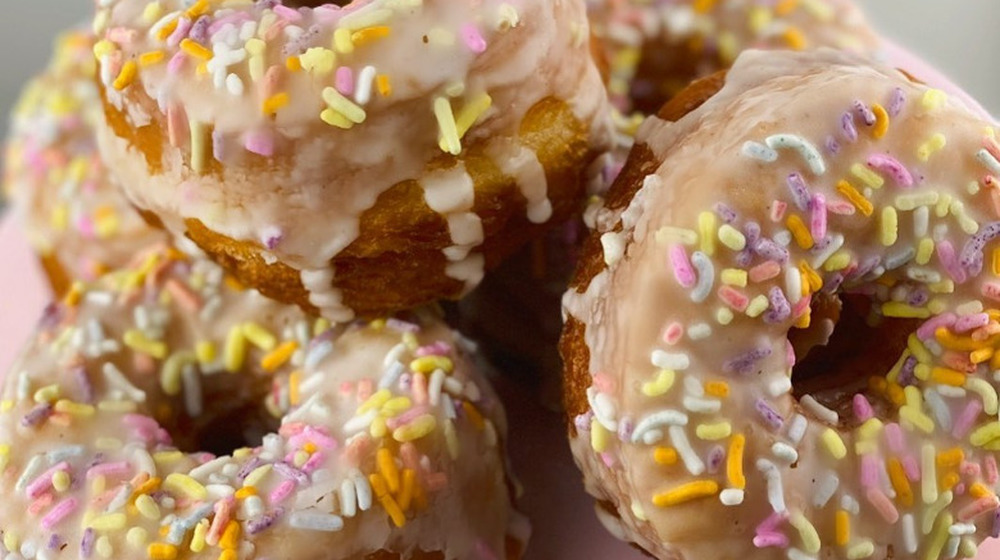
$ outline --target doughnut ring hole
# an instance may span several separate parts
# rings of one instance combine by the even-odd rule
[[[906,347],[908,335],[916,330],[920,321],[878,317],[870,314],[871,300],[864,296],[845,294],[839,296],[819,294],[811,304],[811,324],[805,329],[794,328],[789,333],[789,339],[795,351],[796,361],[792,373],[792,394],[799,401],[808,395],[840,415],[840,428],[853,428],[855,415],[850,413],[853,397],[858,393],[864,394],[877,410],[883,408],[888,411],[894,408],[882,397],[869,390],[869,380],[874,376],[883,376],[891,369]]]

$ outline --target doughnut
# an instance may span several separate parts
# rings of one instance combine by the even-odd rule
[[[98,155],[94,134],[95,122],[104,118],[95,82],[96,70],[92,52],[94,41],[87,33],[71,30],[58,38],[54,56],[47,69],[28,84],[14,111],[6,152],[4,191],[27,232],[28,241],[40,260],[53,290],[58,294],[64,293],[75,279],[92,280],[103,273],[126,265],[138,250],[163,240],[166,236],[157,229],[149,227],[113,185]]]
[[[156,218],[176,237],[187,236],[242,281],[268,295],[337,320],[407,308],[438,299],[459,297],[478,283],[485,272],[549,224],[563,221],[576,210],[592,174],[589,165],[605,148],[611,133],[605,91],[591,55],[584,0],[505,2],[501,0],[355,0],[351,2],[114,0],[99,4],[94,25],[101,39],[96,46],[106,119],[99,133],[101,152],[136,205]]]
[[[524,521],[513,511],[502,448],[506,422],[500,404],[474,365],[464,343],[430,310],[336,326],[242,288],[211,261],[188,259],[173,249],[152,249],[140,255],[135,264],[73,290],[47,310],[34,337],[4,381],[0,412],[0,483],[5,490],[0,512],[0,554],[7,558],[106,558],[195,559],[310,558],[363,560],[471,558],[518,559],[525,535]]]
[[[823,49],[804,53],[748,51],[727,71],[695,83],[642,124],[636,145],[598,216],[563,306],[567,317],[562,343],[571,446],[601,518],[613,533],[661,559],[932,559],[974,556],[979,542],[1000,532],[997,456],[1000,449],[997,394],[1000,332],[1000,247],[993,241],[1000,233],[1000,156],[995,127],[943,92],[915,83],[898,71],[847,53]]]
[[[875,54],[881,51],[882,41],[870,28],[862,12],[849,0],[816,0],[775,2],[768,0],[683,0],[660,2],[641,0],[590,0],[589,5],[594,33],[608,67],[608,86],[614,105],[627,116],[635,110],[644,115],[654,114],[664,103],[694,80],[730,66],[742,50],[752,48],[800,50],[825,46],[860,53]]]

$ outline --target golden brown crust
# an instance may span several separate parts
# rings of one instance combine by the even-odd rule
[[[442,250],[451,244],[447,221],[425,203],[423,189],[417,181],[404,181],[381,194],[371,209],[362,214],[359,237],[331,262],[336,274],[336,288],[342,291],[344,304],[362,315],[374,315],[412,307],[442,298],[455,299],[461,295],[464,284],[445,275],[446,262]],[[530,239],[537,237],[552,224],[560,223],[576,212],[583,196],[582,173],[593,156],[588,147],[587,127],[578,121],[564,102],[549,98],[538,103],[527,113],[520,129],[519,141],[534,152],[545,169],[553,215],[547,224],[533,224],[527,218],[526,201],[513,178],[505,176],[485,153],[485,145],[471,145],[461,159],[475,186],[474,212],[481,217],[485,238],[482,248],[487,269],[492,269]],[[186,220],[187,236],[242,282],[275,299],[296,304],[315,312],[297,271],[282,263],[268,264],[263,257],[264,249],[259,243],[234,240],[210,230],[197,220]],[[430,170],[448,168],[456,164],[455,158],[441,157],[429,166]]]

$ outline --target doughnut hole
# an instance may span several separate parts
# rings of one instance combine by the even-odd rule
[[[871,303],[866,297],[853,295],[834,296],[825,294],[814,299],[811,306],[811,320],[808,328],[793,328],[789,333],[789,339],[795,351],[796,363],[792,372],[792,391],[797,400],[810,395],[826,407],[839,413],[843,427],[850,427],[844,421],[854,421],[855,415],[850,412],[854,395],[864,393],[877,409],[890,409],[883,398],[869,391],[869,381],[874,376],[883,376],[891,369],[906,347],[908,334],[916,330],[919,321],[887,318],[875,318],[869,314]]]

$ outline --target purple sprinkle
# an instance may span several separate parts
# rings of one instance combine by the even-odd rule
[[[591,423],[593,418],[593,413],[589,410],[587,413],[578,415],[574,418],[574,426],[579,433],[589,433],[591,427]]]
[[[901,386],[905,387],[913,384],[917,362],[916,358],[912,356],[908,356],[901,367],[897,380],[897,381]]]
[[[791,314],[791,306],[781,288],[777,286],[773,286],[770,290],[768,295],[769,303],[769,309],[764,315],[764,322],[771,324],[779,323],[788,319]]]
[[[267,132],[262,131],[248,132],[244,138],[244,147],[248,152],[265,157],[270,157],[274,155],[275,149],[275,140],[273,135]]]
[[[868,166],[874,169],[890,175],[898,187],[907,188],[912,187],[914,183],[913,177],[903,164],[893,157],[886,154],[872,154],[867,161]]]
[[[881,263],[881,256],[873,256],[861,262],[857,269],[850,274],[849,279],[852,280],[862,279],[878,267]]]
[[[273,463],[273,469],[286,479],[293,480],[300,485],[305,485],[309,483],[309,477],[302,471],[284,462]]]
[[[760,239],[761,231],[760,225],[754,221],[750,221],[745,223],[742,230],[746,239],[747,246],[754,247]]]
[[[242,483],[248,475],[262,464],[262,460],[258,457],[254,456],[241,468],[237,474],[236,478],[238,482]]]
[[[907,303],[912,306],[920,307],[926,304],[930,300],[927,290],[922,286],[918,286],[907,296]]]
[[[283,508],[279,508],[274,511],[263,514],[261,517],[249,520],[246,524],[247,534],[254,535],[264,531],[271,527],[275,522],[283,513]]]
[[[760,256],[765,259],[775,261],[781,264],[787,263],[789,256],[788,249],[768,238],[761,238],[754,247],[754,251]]]
[[[780,430],[784,422],[784,418],[765,401],[762,399],[758,399],[755,403],[755,407],[757,411],[772,430],[775,431]]]
[[[90,558],[93,552],[96,539],[95,532],[93,528],[87,528],[84,532],[82,537],[80,546],[81,550],[81,556],[84,558]]]
[[[964,268],[967,269],[972,276],[978,276],[982,269],[983,263],[983,251],[987,243],[1000,235],[1000,222],[991,222],[982,226],[979,233],[971,237],[966,243],[960,256],[959,264]]]
[[[832,155],[837,155],[840,150],[840,143],[831,135],[826,138],[825,145],[827,151]]]
[[[187,37],[199,43],[206,43],[208,40],[208,29],[210,21],[208,16],[202,16],[192,25]]]
[[[766,347],[759,347],[743,354],[725,363],[723,366],[724,372],[731,373],[747,374],[752,373],[755,365],[758,361],[771,355],[771,349]]]
[[[827,277],[824,285],[822,289],[825,293],[832,294],[837,291],[845,280],[845,276],[842,273],[838,272]]]
[[[857,131],[854,125],[854,120],[852,114],[846,111],[841,118],[841,129],[845,139],[852,143],[857,141],[858,135]]]
[[[80,387],[81,392],[83,396],[82,402],[89,404],[95,401],[94,389],[86,370],[83,366],[74,368],[73,375]]]
[[[49,537],[47,545],[48,550],[56,550],[60,548],[63,544],[62,540],[58,534],[54,533]]]
[[[48,403],[43,403],[36,406],[23,417],[21,421],[22,426],[27,427],[34,427],[47,419],[53,412],[53,406]]]
[[[793,201],[800,210],[804,211],[808,210],[810,201],[812,197],[802,175],[796,172],[792,172],[787,179],[787,184],[791,193]]]
[[[902,110],[906,100],[905,92],[902,89],[897,87],[893,90],[887,109],[889,116],[896,117]]]
[[[873,126],[876,122],[876,117],[873,111],[864,103],[860,100],[854,100],[853,107],[854,111],[863,121],[868,126]]]
[[[627,417],[623,418],[619,421],[618,432],[619,439],[623,441],[630,441],[634,430],[634,423],[632,419]]]
[[[721,202],[717,202],[714,206],[714,210],[722,220],[724,223],[729,224],[736,220],[737,215],[735,211],[725,204]]]
[[[747,268],[752,264],[754,257],[753,251],[748,247],[737,253],[736,260],[737,265],[742,268]]]
[[[726,453],[723,447],[719,445],[716,445],[710,450],[707,457],[707,471],[711,474],[715,474],[725,459]]]

